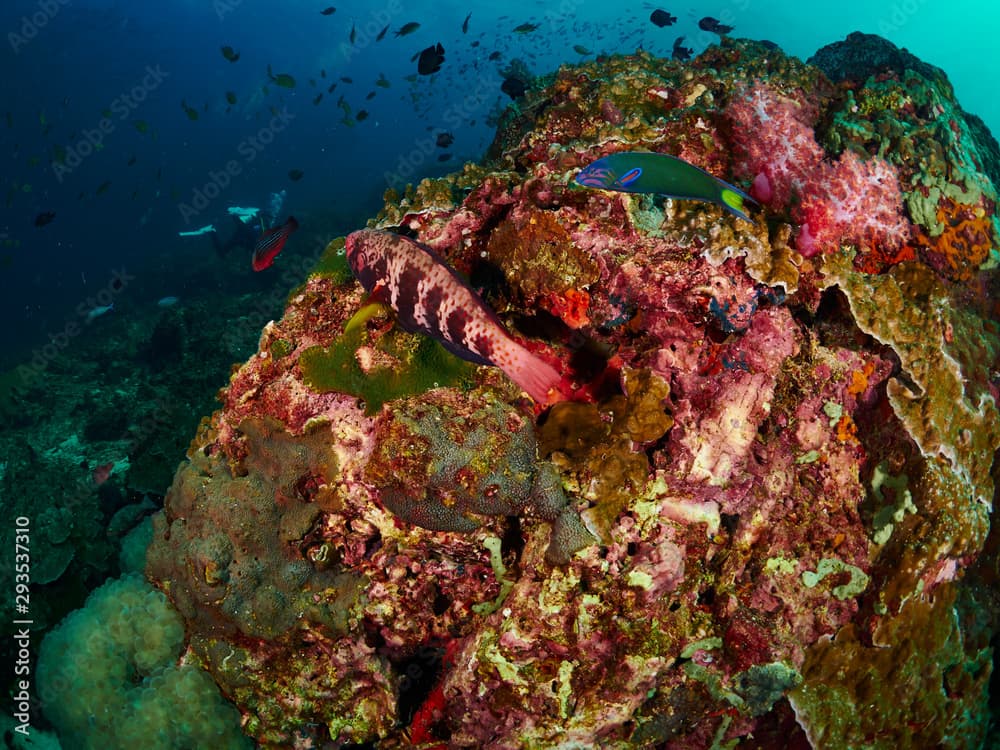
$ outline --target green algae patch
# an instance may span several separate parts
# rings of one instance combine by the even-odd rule
[[[871,482],[872,493],[881,506],[875,514],[872,524],[873,530],[872,539],[876,544],[883,545],[888,542],[896,525],[902,522],[908,513],[917,514],[917,509],[913,502],[912,494],[908,487],[908,478],[906,474],[895,476],[889,475],[887,461],[882,461],[874,470]],[[895,502],[886,497],[883,491],[884,487],[893,490]]]
[[[347,261],[345,249],[346,237],[337,237],[329,242],[310,274],[332,279],[337,284],[345,283],[353,277]]]
[[[869,581],[869,576],[855,566],[845,563],[837,558],[824,558],[818,563],[816,571],[806,571],[802,573],[802,582],[808,588],[813,588],[829,575],[840,573],[846,573],[850,575],[850,580],[846,583],[833,587],[832,593],[837,599],[842,600],[855,597],[864,591]]]
[[[286,339],[276,339],[270,344],[269,351],[271,355],[274,359],[282,359],[294,350],[294,344]]]
[[[471,377],[474,366],[452,355],[431,338],[393,329],[371,341],[372,337],[364,325],[350,326],[330,347],[312,347],[302,352],[298,362],[305,382],[312,390],[320,393],[337,392],[353,395],[364,400],[366,414],[372,416],[388,401],[422,393],[434,388],[456,385]]]

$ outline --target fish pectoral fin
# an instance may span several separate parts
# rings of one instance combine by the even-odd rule
[[[460,359],[479,365],[494,366],[491,361],[469,350],[442,337],[433,336],[447,351]]]

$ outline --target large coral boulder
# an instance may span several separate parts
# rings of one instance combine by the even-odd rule
[[[557,404],[535,405],[495,367],[459,366],[431,340],[399,330],[387,310],[363,307],[360,286],[344,273],[343,239],[333,240],[317,270],[292,294],[283,318],[264,329],[258,353],[233,373],[220,410],[202,424],[158,519],[147,571],[185,618],[191,649],[243,713],[245,730],[267,747],[711,748],[981,747],[989,725],[990,642],[997,625],[997,539],[988,538],[1000,425],[997,407],[1000,343],[996,321],[997,195],[978,144],[943,75],[931,68],[826,64],[843,82],[761,43],[727,41],[688,64],[637,54],[559,70],[503,117],[488,162],[392,195],[370,226],[406,234],[435,249],[479,290],[514,338],[563,374]],[[608,153],[631,150],[672,153],[757,196],[750,223],[712,204],[585,189],[572,181],[579,168]]]

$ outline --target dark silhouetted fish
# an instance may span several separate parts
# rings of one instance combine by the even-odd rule
[[[450,132],[444,131],[446,132],[439,133],[436,138],[436,145],[441,148],[448,148],[454,141],[454,136]]]
[[[660,28],[672,25],[677,22],[677,16],[672,16],[669,12],[659,9],[652,11],[650,17],[650,21],[655,25]]]
[[[320,11],[321,15],[328,16],[333,14],[336,10],[335,6],[330,6],[324,9],[325,10]]]
[[[293,181],[299,181],[304,175],[303,170],[299,169],[291,169],[288,173],[289,179]]]
[[[277,85],[286,88],[294,88],[296,84],[294,77],[286,73],[282,73],[274,74],[270,64],[268,64],[267,69],[268,78]]]
[[[672,48],[672,59],[680,61],[685,61],[690,60],[693,50],[692,48],[684,47],[683,44],[685,37],[680,35],[674,42]]]
[[[387,24],[378,34],[375,39],[376,42],[381,41],[385,36],[391,25]]]
[[[462,25],[462,30],[463,34],[468,33],[469,24],[471,17],[472,13],[470,12],[465,18]]]
[[[51,211],[45,211],[47,212],[42,212],[37,215],[34,220],[34,226],[39,227],[39,228],[47,225],[52,222],[56,215],[56,213]]]
[[[416,31],[420,27],[420,23],[416,22],[408,22],[401,27],[393,34],[397,37],[408,35]]]
[[[532,32],[538,28],[540,24],[530,23],[525,22],[521,24],[513,29],[514,33],[523,34]]]
[[[527,90],[527,84],[522,80],[515,76],[509,76],[504,79],[500,89],[512,99],[517,99],[523,97]]]
[[[422,75],[430,75],[440,70],[445,58],[444,49],[440,42],[425,49],[419,54],[418,65],[418,73]]]
[[[719,20],[711,17],[705,17],[699,20],[698,25],[700,29],[721,35],[725,35],[731,32],[734,27],[732,26],[722,24]]]
[[[236,51],[230,46],[226,45],[221,47],[221,52],[225,59],[234,64],[240,58],[240,54]]]

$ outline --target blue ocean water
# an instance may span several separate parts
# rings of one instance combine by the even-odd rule
[[[312,258],[325,240],[358,227],[381,206],[383,192],[481,158],[492,137],[494,116],[511,100],[500,89],[507,64],[521,58],[535,75],[584,58],[573,46],[595,53],[630,53],[639,47],[667,57],[678,35],[698,53],[718,37],[698,29],[697,19],[709,15],[735,27],[732,35],[771,40],[802,59],[855,30],[879,34],[948,72],[962,106],[1000,133],[1000,108],[992,75],[1000,9],[970,0],[814,3],[806,5],[788,0],[750,0],[657,6],[647,2],[598,3],[580,0],[460,3],[449,0],[334,1],[336,10],[325,15],[326,2],[246,0],[183,0],[166,4],[116,0],[9,0],[0,7],[2,81],[0,241],[0,311],[6,324],[1,367],[9,367],[59,336],[94,307],[114,301],[116,314],[128,316],[163,297],[263,291],[290,282],[274,271],[252,275],[245,251],[219,255],[207,236],[178,236],[213,223],[225,237],[233,225],[227,207],[265,207],[274,193],[286,192],[280,215],[295,214],[303,227],[286,252]],[[445,62],[435,75],[418,75],[413,55],[439,42]],[[657,29],[648,18],[660,6],[679,18],[675,25]],[[440,148],[435,138],[446,130],[455,142]],[[408,21],[420,24],[412,33],[396,35]],[[514,30],[525,22],[538,26],[524,34]]]

